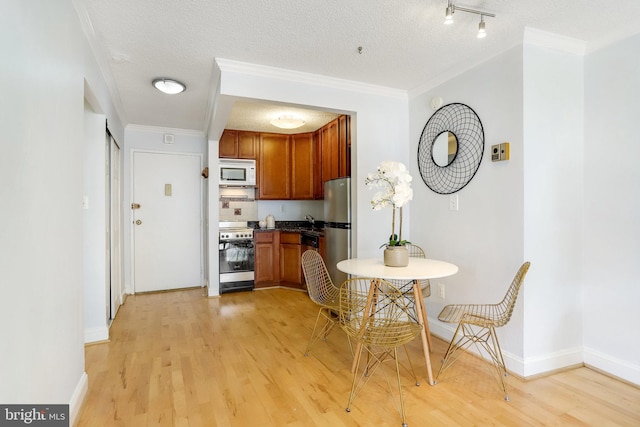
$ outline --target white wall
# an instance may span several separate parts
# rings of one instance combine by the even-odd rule
[[[382,160],[394,160],[409,164],[408,141],[408,109],[406,92],[401,91],[273,68],[222,60],[217,60],[219,80],[212,121],[208,134],[212,144],[216,143],[223,128],[234,100],[242,98],[280,102],[342,113],[352,114],[352,175],[354,244],[353,249],[354,256],[382,256],[379,246],[388,239],[389,212],[373,212],[370,206],[371,194],[364,184],[366,174],[374,170]],[[217,189],[210,188],[210,201],[217,203]],[[210,265],[212,283],[218,279],[213,278],[218,266]],[[216,207],[209,205],[210,213]],[[216,228],[209,233],[218,233]],[[217,257],[212,263],[217,263]]]
[[[524,287],[524,328],[520,334],[524,336],[525,376],[582,363],[582,332],[581,255],[582,251],[583,179],[583,55],[556,48],[542,47],[532,43],[524,44],[524,196],[524,257],[533,263]]]
[[[453,330],[435,319],[444,304],[455,302],[492,302],[501,296],[522,260],[533,262],[510,324],[498,331],[508,367],[521,375],[527,376],[583,362],[640,385],[640,344],[634,339],[640,318],[635,306],[640,296],[637,280],[639,271],[640,229],[636,214],[640,206],[640,173],[633,160],[640,150],[635,133],[639,104],[640,35],[584,56],[580,42],[533,31],[525,37],[525,44],[495,57],[410,100],[411,151],[415,154],[422,129],[433,112],[428,108],[432,97],[441,96],[446,103],[463,102],[475,109],[483,123],[486,137],[485,158],[472,182],[459,192],[460,212],[448,211],[448,198],[431,192],[425,185],[414,185],[412,233],[409,239],[424,246],[431,257],[449,260],[461,266],[458,275],[431,283],[446,283],[446,300],[434,294],[426,302],[433,332],[450,340]],[[511,142],[511,161],[490,163],[488,146],[505,141]]]
[[[84,314],[85,342],[92,342],[105,340],[109,338],[108,331],[107,306],[110,296],[107,291],[106,232],[107,214],[106,161],[107,157],[105,137],[105,116],[101,114],[96,114],[85,101],[84,122],[83,163],[83,197],[86,197],[86,204],[83,208],[83,266]]]
[[[0,22],[0,48],[7,59],[0,62],[0,140],[2,144],[0,198],[0,217],[2,225],[0,245],[0,340],[2,347],[0,354],[0,403],[47,403],[70,404],[72,421],[87,387],[87,380],[84,371],[82,273],[83,269],[82,202],[83,188],[83,85],[83,35],[71,1],[32,0],[28,2],[10,0],[4,2]]]
[[[640,385],[640,343],[637,338],[640,321],[640,287],[638,279],[640,275],[640,223],[639,219],[640,205],[640,184],[638,121],[640,108],[640,34],[588,55],[586,59],[585,85],[584,205],[583,240],[584,244],[582,277],[583,283],[583,310],[585,362]]]
[[[123,240],[125,288],[126,293],[134,293],[131,261],[132,257],[132,226],[133,218],[130,205],[136,201],[132,199],[132,150],[173,153],[197,153],[202,154],[203,158],[207,158],[207,142],[203,133],[195,131],[167,128],[162,128],[134,125],[128,125],[125,130],[124,141],[124,152],[123,169],[125,186],[123,190],[123,226],[124,240]],[[174,144],[164,144],[164,137],[166,133],[174,135]],[[202,194],[206,194],[205,189]],[[217,245],[217,238],[215,244]]]
[[[503,296],[515,273],[523,261],[523,171],[522,48],[514,48],[411,99],[410,133],[411,169],[414,173],[414,199],[410,204],[412,209],[410,241],[424,247],[427,256],[455,263],[460,271],[454,276],[431,281],[433,295],[425,300],[432,332],[449,340],[455,326],[438,322],[436,317],[445,304],[469,302],[498,302]],[[459,211],[449,211],[449,196],[436,194],[425,185],[418,172],[417,159],[418,143],[425,124],[434,112],[431,108],[431,99],[436,96],[442,97],[445,104],[457,102],[469,105],[478,115],[484,128],[485,140],[483,159],[476,174],[469,184],[458,192]],[[512,356],[507,365],[515,359],[521,359],[523,354],[523,308],[520,299],[510,324],[499,332],[504,354]],[[491,162],[490,145],[510,141],[511,161]],[[439,298],[436,294],[438,282],[445,285],[445,299]]]

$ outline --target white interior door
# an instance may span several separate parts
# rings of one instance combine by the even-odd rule
[[[200,175],[202,160],[200,154],[184,154],[141,152],[133,152],[133,203],[140,206],[133,210],[133,280],[135,292],[142,292],[200,286],[202,282],[201,266],[202,262],[201,225],[201,179]]]

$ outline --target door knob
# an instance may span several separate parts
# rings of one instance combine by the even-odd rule
[[[142,223],[142,221],[138,219],[138,220],[135,221],[136,226],[137,225],[141,225]]]

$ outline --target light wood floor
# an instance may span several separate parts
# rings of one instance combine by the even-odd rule
[[[202,288],[172,292],[129,296],[111,328],[111,342],[86,347],[86,368],[89,378],[89,390],[76,426],[227,426],[239,427],[286,426],[401,426],[400,417],[380,372],[376,373],[352,405],[350,414],[345,411],[351,384],[350,355],[346,338],[341,330],[335,330],[326,342],[318,342],[308,358],[303,355],[318,309],[303,292],[281,289],[226,294],[220,298],[204,298]],[[529,381],[509,377],[511,402],[506,402],[488,364],[473,356],[464,356],[443,375],[436,386],[428,386],[419,340],[409,345],[422,385],[416,388],[407,374],[404,386],[408,426],[587,426],[640,426],[640,390],[586,368],[581,368]],[[434,338],[433,361],[436,372],[446,347],[443,341]]]

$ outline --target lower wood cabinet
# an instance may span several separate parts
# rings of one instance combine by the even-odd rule
[[[301,256],[300,233],[296,232],[281,232],[280,241],[280,279],[285,285],[302,288]]]
[[[255,288],[262,288],[280,286],[301,289],[305,289],[301,265],[301,249],[299,232],[276,231],[255,231],[254,236],[255,270],[254,275]]]
[[[272,286],[279,281],[279,232],[275,231],[262,231],[254,233],[254,253],[255,257],[254,264],[255,265],[254,280],[256,288]]]

